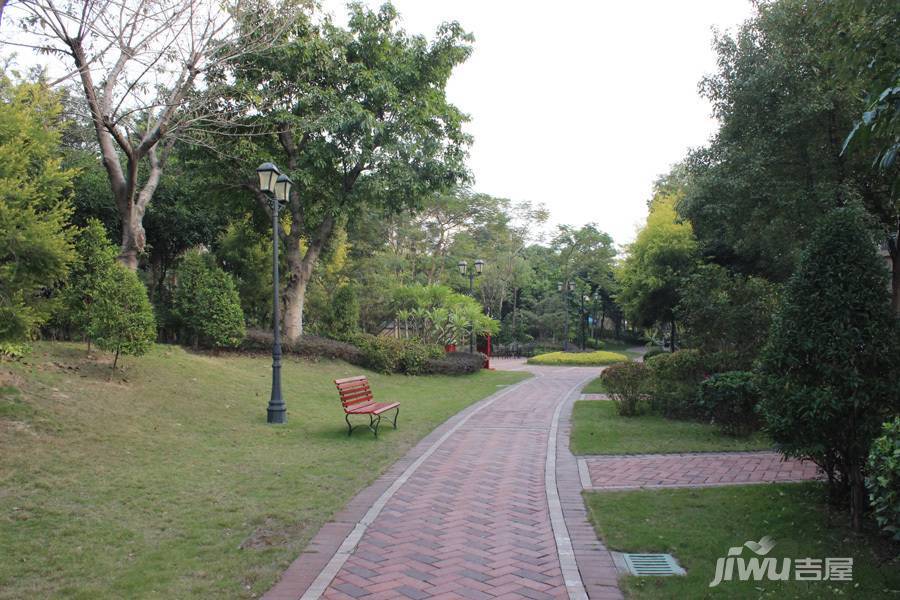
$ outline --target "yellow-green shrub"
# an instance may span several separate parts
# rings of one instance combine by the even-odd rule
[[[580,353],[553,352],[532,357],[528,359],[528,364],[545,365],[578,366],[601,366],[630,361],[626,355],[618,353],[606,351],[595,351]]]

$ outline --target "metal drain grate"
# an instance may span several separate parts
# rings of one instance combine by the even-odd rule
[[[681,576],[686,575],[686,571],[680,566],[672,555],[668,554],[650,554],[624,553],[620,555],[627,571],[631,574],[637,576],[670,576],[677,575]]]

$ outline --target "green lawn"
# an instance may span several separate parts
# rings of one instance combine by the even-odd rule
[[[746,438],[735,438],[721,434],[716,426],[697,422],[672,420],[657,416],[646,415],[635,417],[621,417],[617,415],[613,403],[609,401],[577,401],[574,406],[571,439],[571,447],[574,454],[616,454],[667,453],[713,451],[738,451],[770,449],[773,445],[763,434],[758,433]]]
[[[687,571],[686,577],[625,577],[620,580],[628,597],[641,599],[766,598],[807,598],[844,597],[865,599],[896,598],[900,592],[900,564],[896,558],[898,548],[871,532],[858,537],[847,528],[847,513],[830,509],[823,503],[823,485],[818,483],[740,486],[717,488],[584,493],[595,528],[610,549],[619,551],[672,553]],[[775,545],[767,556],[783,559],[853,557],[853,582],[836,582],[780,581],[724,581],[711,589],[717,558],[726,556],[727,549],[767,535],[774,539]],[[745,547],[743,557],[754,556]]]
[[[582,389],[582,393],[587,394],[606,394],[607,392],[606,388],[603,382],[601,377],[597,377],[591,381]]]
[[[377,399],[402,401],[398,431],[385,427],[377,440],[364,428],[349,439],[332,379],[362,373],[363,369],[340,362],[303,362],[288,357],[282,371],[289,423],[280,427],[265,424],[271,374],[269,357],[192,354],[178,347],[158,346],[147,357],[127,360],[127,370],[107,381],[109,358],[87,359],[83,344],[39,343],[26,361],[0,365],[0,599],[68,596],[76,598],[236,598],[264,593],[329,517],[434,427],[469,404],[527,376],[521,373],[485,372],[467,377],[370,376]]]

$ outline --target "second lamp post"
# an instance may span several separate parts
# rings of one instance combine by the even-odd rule
[[[558,291],[562,292],[564,305],[565,316],[564,323],[564,330],[563,351],[568,351],[569,331],[569,318],[568,314],[569,302],[568,294],[576,289],[575,282],[571,281],[564,282],[558,282],[557,285]]]
[[[469,294],[474,297],[474,278],[482,274],[485,263],[486,262],[478,258],[474,263],[474,271],[468,271],[469,283]],[[458,268],[461,275],[466,276],[468,268],[467,261],[462,260],[458,262]],[[474,341],[475,335],[473,322],[470,337],[470,353],[474,353]]]
[[[279,260],[278,252],[279,246],[279,212],[289,201],[292,182],[288,176],[280,173],[279,169],[272,163],[264,163],[256,169],[259,179],[259,189],[269,197],[272,215],[273,237],[273,345],[272,384],[270,400],[267,409],[267,423],[286,423],[286,406],[282,397],[281,386],[281,360],[282,354],[280,334]]]

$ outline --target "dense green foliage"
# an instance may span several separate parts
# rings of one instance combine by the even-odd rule
[[[900,339],[888,299],[887,275],[861,208],[852,206],[831,211],[822,221],[801,256],[798,270],[786,284],[783,301],[775,316],[771,336],[762,354],[760,369],[763,400],[761,405],[768,431],[786,454],[814,460],[826,472],[834,495],[849,493],[854,520],[858,526],[863,510],[863,468],[870,445],[884,421],[900,412]]]
[[[178,327],[196,347],[202,339],[204,344],[216,347],[238,346],[246,333],[239,295],[230,276],[214,264],[211,257],[192,250],[183,257],[175,275],[175,287],[173,295],[172,313]]]
[[[91,305],[87,330],[87,334],[98,347],[104,350],[115,353],[115,359],[112,366],[116,367],[120,354],[139,356],[144,354],[151,349],[156,338],[156,325],[152,307],[149,301],[146,288],[135,273],[117,261],[113,261],[97,280],[95,290],[96,296]]]
[[[632,362],[613,365],[605,369],[601,377],[602,383],[610,398],[615,404],[617,412],[620,416],[635,416],[646,410],[647,388],[647,380],[648,370],[645,364],[641,362]]]
[[[674,205],[677,197],[659,191],[651,203],[646,225],[640,230],[636,239],[629,249],[620,276],[622,287],[620,299],[627,316],[645,328],[660,322],[670,324],[670,341],[673,352],[677,343],[676,324],[676,309],[681,297],[681,280],[691,272],[697,262],[696,245],[690,224],[677,222]]]
[[[895,417],[892,421],[885,423],[880,436],[872,444],[866,466],[867,470],[866,484],[869,492],[869,499],[877,522],[884,531],[893,535],[894,539],[900,541],[900,417]]]
[[[42,83],[13,83],[0,72],[0,342],[13,342],[29,339],[40,325],[51,317],[55,304],[53,296],[45,292],[66,280],[69,266],[74,258],[72,239],[73,229],[67,224],[72,209],[65,195],[75,173],[62,167],[59,145],[61,134],[61,107],[58,97]]]
[[[758,417],[755,411],[759,400],[759,392],[755,382],[753,373],[745,371],[729,371],[713,375],[701,382],[698,393],[698,407],[716,423],[725,434],[736,436],[747,436],[759,427]]]

